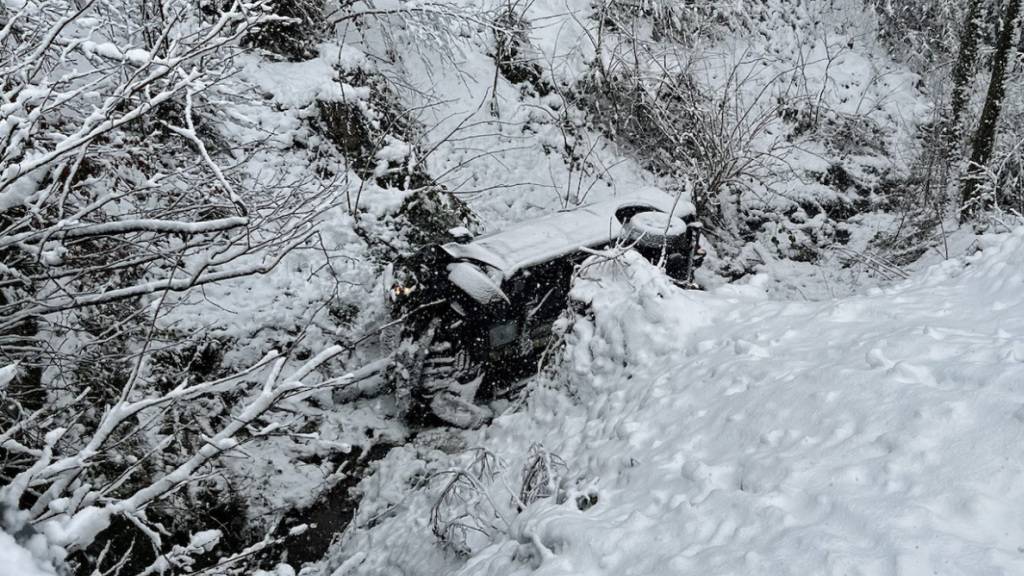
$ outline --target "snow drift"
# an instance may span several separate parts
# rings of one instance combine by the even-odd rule
[[[768,300],[759,280],[706,293],[678,290],[642,258],[630,256],[588,267],[574,291],[591,302],[592,318],[577,318],[566,348],[567,376],[554,383],[537,382],[526,410],[502,417],[470,438],[508,463],[488,490],[499,508],[513,499],[529,447],[539,443],[566,462],[558,494],[528,504],[502,529],[472,541],[468,559],[444,552],[426,528],[429,509],[444,483],[412,484],[408,479],[464,465],[467,458],[411,447],[397,451],[383,463],[378,477],[364,482],[365,508],[335,554],[336,575],[381,573],[486,575],[529,574],[918,574],[970,575],[1024,573],[1024,392],[1024,228],[983,242],[983,250],[972,257],[943,263],[898,286],[830,302],[789,302]]]

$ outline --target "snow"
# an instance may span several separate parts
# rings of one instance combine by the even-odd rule
[[[0,530],[0,576],[54,576],[58,573],[51,563],[40,560],[27,549],[18,544],[12,535]]]
[[[456,262],[448,265],[448,279],[472,298],[481,304],[486,305],[503,300],[507,302],[508,298],[497,283],[475,264],[468,262]]]
[[[411,146],[407,143],[389,136],[386,139],[387,144],[375,153],[375,157],[378,162],[373,174],[378,177],[383,176],[387,174],[392,163],[399,163],[405,161],[413,151]]]
[[[275,567],[273,571],[258,570],[252,574],[254,576],[295,576],[296,574],[295,570],[290,566],[286,564],[280,564]]]
[[[687,225],[682,219],[659,212],[643,212],[631,217],[624,223],[622,236],[628,242],[635,242],[639,245],[660,248],[666,245],[666,239],[680,238],[686,233]]]
[[[42,529],[50,541],[62,547],[86,546],[93,542],[97,534],[106,529],[110,524],[112,511],[108,508],[101,508],[93,506],[88,506],[78,511],[72,516],[62,514],[42,524]]]
[[[222,536],[221,530],[210,529],[198,532],[192,535],[189,542],[189,547],[204,552],[208,552],[215,548]]]
[[[71,238],[87,236],[96,236],[112,234],[122,234],[134,232],[153,232],[176,233],[185,235],[211,233],[244,226],[249,223],[249,219],[244,217],[231,217],[197,222],[182,222],[166,220],[139,219],[135,220],[122,220],[97,224],[70,224],[62,229],[63,234]]]
[[[673,237],[681,235],[686,232],[686,225],[684,221],[676,217],[669,217],[663,213],[655,212],[648,212],[638,214],[629,219],[631,224],[641,230],[652,232]]]
[[[17,376],[18,370],[18,363],[11,363],[0,368],[0,391],[4,391],[10,382]]]
[[[270,62],[249,58],[244,70],[246,77],[255,83],[263,90],[271,95],[276,103],[287,108],[300,108],[314,103],[318,100],[359,103],[369,98],[370,90],[366,87],[354,87],[337,81],[337,74],[334,61],[324,56],[298,63]]]
[[[563,376],[535,378],[525,410],[500,416],[490,427],[466,436],[467,444],[482,446],[506,464],[486,488],[499,509],[516,493],[529,448],[538,443],[567,462],[560,496],[530,503],[509,524],[473,541],[468,560],[446,553],[430,532],[427,520],[443,482],[416,488],[408,481],[429,471],[466,466],[470,457],[420,450],[396,451],[381,463],[376,479],[364,481],[367,499],[353,529],[332,556],[336,565],[350,559],[345,575],[382,573],[486,575],[563,574],[758,574],[963,575],[1024,573],[1024,392],[1024,230],[982,240],[982,253],[938,264],[897,285],[846,298],[815,302],[779,301],[765,296],[766,277],[708,292],[679,291],[643,259],[628,252],[620,261],[589,266],[574,295],[591,303],[593,318],[578,318],[568,338]],[[370,545],[379,553],[360,558],[356,554]]]
[[[442,247],[454,257],[482,262],[500,270],[506,278],[512,276],[516,271],[569,253],[583,247],[595,247],[615,241],[623,228],[616,216],[617,210],[629,206],[653,207],[664,212],[684,216],[693,213],[693,206],[688,202],[676,203],[675,199],[662,191],[647,188],[606,201],[591,204],[513,225],[502,231],[477,238],[469,243],[449,243]]]
[[[774,253],[763,237],[745,247],[738,258],[759,259],[761,276],[705,294],[680,292],[633,254],[624,263],[592,267],[577,292],[593,301],[594,319],[577,319],[559,374],[534,378],[524,412],[510,412],[479,433],[440,433],[441,440],[398,447],[363,484],[364,500],[355,527],[335,554],[333,574],[420,573],[768,573],[893,572],[901,564],[912,574],[917,557],[899,558],[916,545],[936,561],[985,569],[979,550],[1014,550],[1020,506],[994,510],[996,487],[967,485],[965,466],[986,467],[1003,456],[1018,462],[1001,399],[1024,356],[1018,323],[992,328],[996,317],[1012,320],[1017,300],[1009,289],[994,296],[992,313],[976,327],[967,289],[957,287],[964,263],[944,264],[903,287],[830,302],[792,303],[765,294],[818,299],[857,291],[856,282],[820,282],[840,268],[837,262],[794,263]],[[692,213],[687,184],[650,174],[560,95],[533,96],[496,75],[489,42],[465,35],[446,57],[397,26],[384,45],[373,45],[371,24],[360,46],[322,45],[317,57],[303,63],[272,62],[244,54],[238,102],[222,102],[225,116],[235,121],[218,127],[233,145],[269,141],[276,150],[256,152],[241,169],[257,181],[296,184],[331,161],[364,212],[358,223],[385,242],[394,240],[385,222],[407,193],[358,179],[339,159],[317,159],[320,136],[308,128],[318,100],[354,103],[375,123],[369,88],[339,82],[339,70],[362,68],[398,81],[404,104],[425,131],[423,143],[388,138],[376,155],[378,177],[400,162],[418,162],[475,210],[485,231],[503,231],[446,248],[454,255],[491,264],[507,274],[578,248],[603,244],[620,233],[613,210],[651,184],[683,195],[676,214]],[[743,93],[745,106],[780,72],[804,83],[792,101],[814,100],[844,114],[867,112],[891,147],[907,155],[834,153],[825,141],[802,142],[780,154],[797,172],[792,179],[750,193],[771,210],[795,199],[817,201],[842,195],[806,176],[842,160],[854,172],[882,171],[913,158],[912,124],[930,113],[911,73],[864,42],[874,31],[833,30],[820,43],[794,28],[794,33],[736,38],[698,53],[709,86]],[[279,346],[315,351],[378,326],[384,313],[375,263],[350,214],[335,209],[321,219],[324,258],[312,250],[294,254],[266,277],[210,284],[162,325],[184,334],[196,330],[232,343],[223,364],[240,366]],[[321,423],[317,434],[257,438],[245,445],[250,458],[227,462],[254,519],[313,501],[338,473],[327,456],[378,441],[402,442],[407,434],[385,398],[337,404],[321,397],[311,406],[295,402],[262,429],[299,428],[304,418]],[[506,525],[475,539],[466,563],[437,544],[427,522],[438,487],[425,479],[468,460],[452,446],[482,445],[507,461],[489,489],[504,508],[533,443],[541,443],[569,463],[561,499],[535,501]],[[534,60],[546,79],[571,90],[598,58],[612,66],[608,52],[598,55],[582,24],[596,21],[595,6],[538,0],[525,6]],[[941,420],[976,444],[1005,442],[1008,449],[927,456],[953,440],[936,432]],[[983,395],[943,370],[968,370],[946,356],[984,356],[979,377],[996,383]],[[152,57],[142,50],[92,43],[82,49],[142,66]],[[879,215],[851,221],[855,245],[892,222]],[[42,173],[0,196],[0,207],[22,203],[42,180]],[[329,320],[326,303],[357,304],[357,317],[347,326]],[[795,7],[769,1],[771,17],[813,15],[823,2]],[[727,86],[730,69],[747,54],[772,54],[736,71],[750,82]],[[105,519],[90,508],[75,516],[81,535],[100,527]],[[991,407],[996,431],[970,435],[969,416],[981,421]],[[950,310],[921,278],[933,278],[963,310]],[[166,230],[180,223],[135,221],[107,226]],[[518,221],[591,201],[590,207],[516,225]],[[585,166],[570,162],[566,142],[588,151]],[[181,229],[194,234],[241,219],[227,219]],[[334,373],[344,373],[366,360],[361,349]],[[497,287],[462,277],[486,299]],[[857,40],[857,51],[830,54],[829,49]],[[721,280],[702,270],[701,282],[715,287]],[[68,235],[98,231],[92,226],[69,228]],[[44,262],[58,265],[59,253],[43,253]],[[848,21],[827,14],[823,27]],[[901,290],[913,292],[908,302],[894,302]],[[780,139],[785,132],[776,119],[769,126]],[[1019,504],[1019,492],[1005,491],[1003,497]],[[830,225],[822,215],[807,226]],[[344,41],[360,43],[354,28]]]

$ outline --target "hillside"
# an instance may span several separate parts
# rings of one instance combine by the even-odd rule
[[[1004,574],[1020,570],[1018,408],[1013,383],[1020,376],[1021,190],[1019,64],[1011,60],[992,157],[981,171],[967,164],[1004,34],[1001,3],[775,0],[747,2],[457,0],[153,2],[1,0],[0,10],[0,330],[0,555],[20,559],[0,573],[249,574],[606,574],[717,573]],[[626,245],[574,246],[552,341],[510,391],[478,402],[483,426],[449,427],[402,386],[432,349],[416,313],[397,304],[409,274],[423,273],[432,247],[465,234],[478,237],[539,217],[654,190],[699,220],[706,257],[691,282],[671,282],[665,258],[642,257]],[[960,196],[961,176],[980,180],[976,209]],[[980,52],[960,68],[966,31],[974,31]],[[517,312],[529,320],[548,300],[545,294]],[[488,285],[514,307],[492,269]],[[448,291],[443,306],[466,296]]]
[[[394,450],[363,485],[364,501],[355,523],[327,563],[329,574],[660,574],[667,573],[778,574],[1013,574],[1023,569],[1021,526],[1021,393],[1017,388],[1023,369],[1021,296],[1024,229],[985,241],[980,254],[934,266],[910,280],[862,295],[821,302],[782,301],[765,296],[765,277],[703,293],[678,290],[641,258],[594,268],[575,290],[593,303],[593,319],[576,319],[559,372],[533,381],[526,405],[463,439],[478,450],[448,455],[418,445]],[[431,532],[436,517],[451,538],[443,548]],[[468,475],[446,494],[456,470]]]

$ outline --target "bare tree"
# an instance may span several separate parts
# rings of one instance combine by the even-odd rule
[[[158,573],[192,567],[194,556],[210,551],[221,535],[217,530],[194,531],[187,547],[166,543],[167,530],[147,515],[148,506],[209,474],[216,457],[237,450],[244,443],[271,433],[278,427],[259,420],[281,400],[357,382],[353,374],[315,384],[308,382],[316,369],[343,350],[340,346],[328,348],[289,373],[284,371],[286,359],[274,351],[248,368],[229,376],[193,384],[184,381],[166,393],[133,400],[130,384],[122,390],[121,399],[106,408],[96,426],[72,450],[64,440],[70,429],[56,425],[52,415],[41,409],[0,431],[0,448],[31,461],[0,490],[0,503],[6,511],[16,510],[15,521],[22,526],[31,525],[44,534],[51,549],[40,561],[62,560],[63,555],[84,550],[120,516],[132,523],[147,537],[156,561],[139,574]],[[204,438],[204,444],[176,467],[125,493],[124,488],[146,463],[144,458],[121,472],[94,484],[87,470],[115,458],[126,431],[139,430],[139,421],[151,420],[169,406],[233,392],[262,373],[265,382],[239,405],[217,431]],[[46,431],[37,445],[25,444],[17,439],[28,426]],[[65,410],[80,410],[86,391],[61,408]]]
[[[280,399],[310,388],[300,381],[338,352],[332,349],[290,378],[279,379],[286,366],[269,358],[232,376],[157,389],[162,375],[149,373],[159,318],[177,305],[176,293],[269,271],[293,251],[313,245],[320,216],[338,203],[341,193],[318,176],[249,171],[251,158],[266,150],[264,139],[228,141],[218,127],[232,121],[237,128],[247,122],[224,115],[224,105],[239,101],[236,58],[243,38],[263,26],[281,21],[264,0],[235,0],[198,11],[193,1],[31,0],[0,5],[0,366],[6,374],[0,387],[0,454],[6,506],[25,522],[62,533],[92,517],[99,529],[54,542],[66,551],[83,550],[118,514],[152,540],[154,554],[173,564],[193,553],[160,542],[165,529],[145,517],[146,506],[209,473],[209,465],[237,439],[259,436],[248,427]],[[201,440],[191,453],[167,454],[167,436],[148,434],[171,408],[204,398],[223,397],[220,405],[230,407],[247,381],[266,368],[272,373],[262,392],[208,420],[221,431]],[[99,465],[133,449],[136,463],[110,477],[98,473]],[[89,378],[78,375],[85,350],[96,350],[104,371]]]
[[[278,18],[265,10],[264,1],[236,1],[221,12],[203,17],[188,1],[163,2],[159,30],[133,19],[131,9],[112,0],[26,2],[20,11],[9,15],[0,34],[0,75],[5,78],[0,109],[0,251],[4,264],[0,272],[0,343],[8,360],[20,360],[24,365],[46,361],[49,328],[74,329],[76,311],[90,311],[164,292],[181,292],[213,282],[269,271],[290,251],[307,244],[315,234],[314,219],[335,201],[325,188],[284,181],[271,182],[247,180],[241,169],[249,149],[224,150],[213,126],[219,119],[210,100],[232,98],[218,87],[234,73],[232,58],[237,41],[249,31]],[[127,47],[149,41],[151,49]],[[107,29],[99,21],[117,23]]]
[[[961,187],[961,221],[968,219],[985,208],[987,202],[980,193],[980,185],[994,149],[998,124],[1006,88],[1005,84],[1011,53],[1016,51],[1016,40],[1022,0],[1008,0],[997,46],[993,59],[992,70],[984,107],[973,139],[969,166]]]

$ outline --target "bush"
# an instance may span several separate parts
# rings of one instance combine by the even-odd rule
[[[243,46],[260,48],[281,56],[290,61],[302,61],[316,56],[316,44],[325,37],[325,17],[322,0],[277,0],[272,7],[272,12],[283,20],[268,22],[257,27],[242,39]]]

